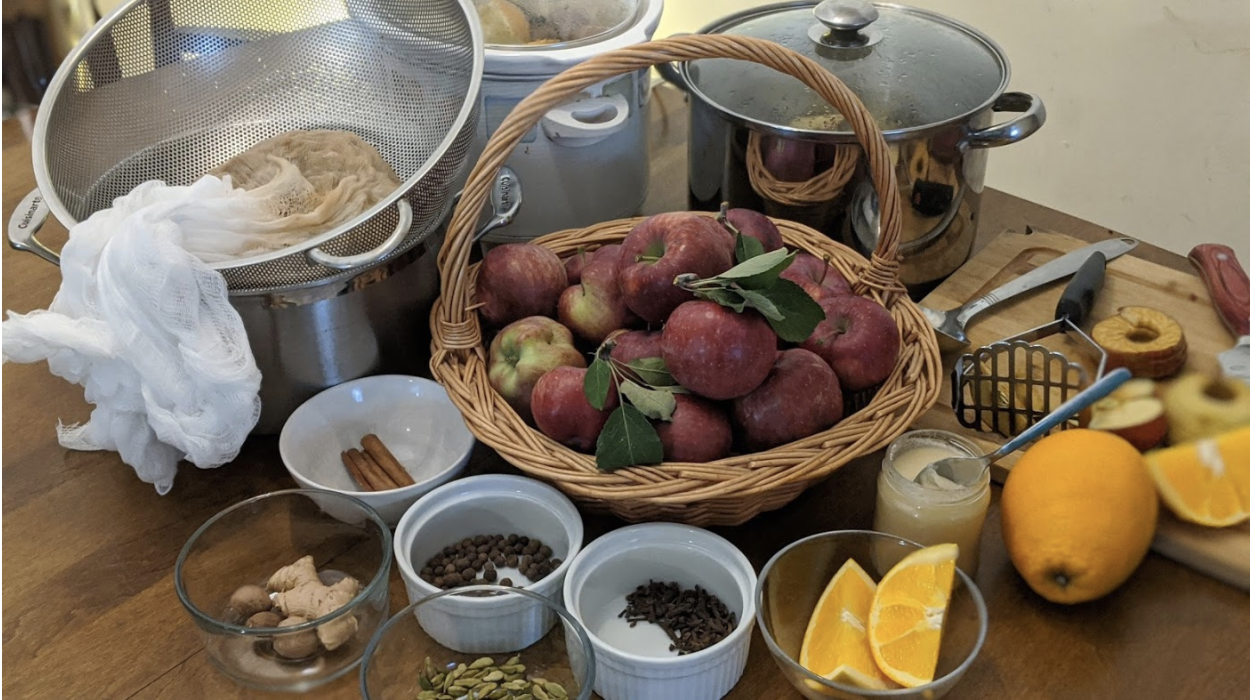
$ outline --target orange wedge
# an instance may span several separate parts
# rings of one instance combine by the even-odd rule
[[[1213,438],[1206,438],[1147,453],[1145,460],[1162,500],[1176,516],[1185,521],[1213,527],[1222,527],[1245,522],[1250,516],[1250,427],[1244,427]]]
[[[814,673],[830,680],[861,688],[888,689],[896,686],[880,670],[873,659],[867,636],[867,625],[874,595],[877,589],[876,584],[854,559],[849,559],[830,580],[814,610],[805,633],[800,656],[800,664]]]
[[[882,579],[874,594],[869,620],[869,637],[873,657],[878,667],[891,679],[907,687],[917,687],[933,681],[940,649],[943,623],[952,590],[958,546],[948,543],[925,548],[911,553],[891,569]]]

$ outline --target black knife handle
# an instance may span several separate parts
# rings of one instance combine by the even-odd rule
[[[1094,306],[1096,298],[1103,287],[1106,275],[1106,257],[1101,253],[1094,253],[1084,262],[1066,286],[1057,304],[1055,319],[1067,318],[1079,327],[1085,322]]]

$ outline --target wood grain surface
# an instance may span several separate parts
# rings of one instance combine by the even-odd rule
[[[294,485],[281,464],[274,439],[251,439],[235,462],[212,471],[182,465],[172,493],[161,498],[112,453],[68,452],[56,444],[56,421],[79,422],[90,414],[80,388],[50,375],[45,365],[3,365],[3,692],[7,697],[58,700],[74,698],[215,699],[270,697],[232,684],[208,664],[197,630],[175,597],[171,574],[177,553],[192,532],[215,512],[249,496]],[[1247,698],[1249,683],[1249,595],[1152,554],[1125,585],[1105,600],[1066,608],[1043,602],[1020,580],[1002,547],[996,498],[986,523],[978,581],[992,620],[983,651],[951,697],[980,699]],[[787,543],[819,531],[869,527],[879,458],[875,455],[852,463],[784,509],[763,515],[740,527],[715,529],[743,549],[756,568]],[[651,128],[652,182],[646,212],[681,209],[686,201],[684,138],[688,120],[682,95],[667,87],[656,90]],[[1101,228],[990,189],[984,194],[981,243],[1006,229],[1050,228],[1089,241],[1112,234]],[[31,255],[5,248],[2,256],[4,309],[23,312],[46,307],[59,285],[58,270]],[[746,675],[728,697],[734,700],[787,700],[800,698],[783,679],[756,631]],[[29,147],[17,122],[4,123],[3,216],[33,187]],[[312,698],[337,700],[358,697],[356,674],[307,694]],[[469,471],[512,471],[502,461],[482,449],[473,456]],[[1185,258],[1147,247],[1137,255],[1189,271]],[[590,539],[623,523],[606,518],[586,517],[586,536]],[[392,611],[406,603],[399,577],[392,574]],[[55,222],[46,233],[55,246],[65,237]]]

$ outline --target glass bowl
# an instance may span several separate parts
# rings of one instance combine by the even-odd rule
[[[413,700],[426,690],[420,676],[430,679],[433,672],[447,674],[463,665],[470,667],[479,659],[490,658],[494,667],[504,666],[515,656],[525,669],[501,669],[523,674],[525,682],[537,679],[560,685],[569,700],[587,700],[593,693],[595,668],[593,647],[587,634],[571,614],[549,598],[526,590],[492,585],[462,587],[429,595],[409,605],[387,621],[370,641],[360,671],[360,689],[364,700]],[[513,649],[496,654],[458,653],[439,643],[425,629],[425,621],[432,619],[426,612],[459,597],[497,597],[508,598],[512,596],[530,600],[530,604],[547,606],[561,622],[538,641],[523,649]],[[449,693],[458,699],[474,688],[465,688],[461,693]],[[553,699],[562,696],[547,690],[547,695]],[[503,678],[496,681],[499,687],[507,680]],[[481,692],[486,695],[496,689],[485,689]],[[445,616],[437,615],[436,620],[443,620]]]
[[[364,503],[347,495],[311,490],[285,490],[254,497],[223,510],[200,527],[183,547],[175,566],[176,595],[200,630],[211,662],[228,677],[243,685],[260,690],[303,692],[346,674],[360,660],[369,640],[387,616],[389,573],[392,561],[391,533],[377,513]],[[235,589],[248,584],[264,586],[275,571],[308,555],[313,557],[321,578],[328,584],[341,573],[355,577],[361,585],[358,595],[340,609],[304,623],[286,628],[242,626],[229,619],[225,609]],[[304,632],[350,616],[356,618],[356,632],[331,652],[323,648],[304,658],[292,661],[276,654],[271,645],[276,635]]]
[[[987,634],[988,616],[980,591],[968,576],[956,568],[956,580],[943,625],[940,654],[934,681],[921,687],[889,690],[868,690],[831,681],[804,669],[798,661],[803,638],[813,610],[830,579],[848,559],[853,558],[875,580],[879,580],[892,566],[921,545],[894,536],[868,531],[838,531],[818,534],[792,543],[774,555],[760,574],[756,593],[758,626],[779,668],[799,693],[812,700],[829,699],[884,698],[934,700],[948,693],[963,676],[978,654]]]

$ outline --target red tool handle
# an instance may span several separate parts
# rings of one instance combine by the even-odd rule
[[[1231,332],[1237,336],[1249,335],[1250,321],[1250,279],[1240,265],[1232,248],[1219,244],[1199,244],[1188,253],[1188,258],[1200,272],[1207,285],[1216,309]]]

